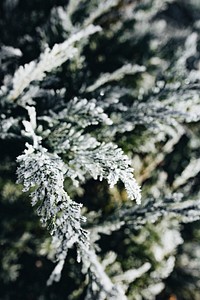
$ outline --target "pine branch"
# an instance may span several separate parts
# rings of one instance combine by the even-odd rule
[[[72,35],[69,39],[64,42],[60,44],[55,44],[52,49],[46,48],[45,52],[40,56],[39,62],[33,61],[27,64],[23,67],[21,66],[15,73],[13,79],[13,90],[9,93],[9,98],[15,100],[24,90],[26,88],[30,85],[30,83],[36,80],[39,81],[43,80],[46,74],[50,72],[61,65],[66,61],[74,56],[77,50],[74,48],[74,44],[82,39],[87,37],[101,30],[102,29],[98,26],[89,25],[89,26]]]
[[[147,69],[143,66],[127,64],[118,69],[112,73],[106,73],[102,75],[101,76],[97,81],[86,89],[87,92],[92,92],[98,89],[104,85],[114,81],[118,81],[122,79],[127,75],[132,75],[143,72]]]

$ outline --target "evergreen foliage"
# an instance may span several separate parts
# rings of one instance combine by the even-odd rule
[[[136,1],[119,0],[87,1],[82,0],[54,1],[3,0],[0,6],[1,60],[0,119],[1,161],[0,172],[1,200],[1,281],[2,299],[85,299],[106,300],[147,299],[199,299],[199,245],[197,240],[199,236],[200,203],[199,180],[200,169],[199,146],[200,99],[199,95],[200,65],[199,35],[200,31],[200,5],[198,1],[152,0]]]

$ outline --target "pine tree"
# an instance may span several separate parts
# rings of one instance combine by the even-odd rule
[[[200,109],[199,86],[199,26],[200,6],[197,1],[152,0],[138,1],[134,0],[74,1],[14,1],[4,0],[1,4],[2,17],[0,23],[2,42],[0,53],[1,65],[0,116],[1,162],[1,192],[2,230],[1,241],[2,249],[1,286],[4,291],[1,299],[95,299],[99,300],[136,299],[164,299],[171,296],[180,299],[198,299],[199,281],[199,246],[196,240],[199,236],[200,203],[199,190],[200,161],[199,154],[199,131]]]

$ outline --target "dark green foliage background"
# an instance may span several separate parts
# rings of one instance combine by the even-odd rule
[[[46,281],[53,268],[53,263],[47,258],[47,253],[41,255],[41,244],[49,240],[48,233],[43,229],[28,199],[28,195],[21,192],[22,187],[15,184],[16,157],[23,152],[25,140],[17,137],[18,130],[16,127],[16,136],[9,140],[1,140],[0,157],[0,264],[0,300],[51,300],[84,299],[85,287],[80,294],[69,296],[81,287],[84,277],[81,273],[81,266],[76,263],[75,250],[71,250],[68,256],[61,281],[47,288]],[[66,5],[68,1],[60,0],[1,0],[0,5],[0,46],[6,45],[21,49],[23,55],[19,57],[1,58],[0,81],[2,86],[5,75],[12,75],[17,67],[38,58],[44,47],[45,42],[52,46],[56,43],[62,42],[68,37],[68,33],[64,32],[59,22],[52,23],[53,18],[49,19],[53,8]],[[67,91],[65,102],[79,94],[79,90],[85,80],[90,85],[104,72],[112,72],[127,62],[145,65],[158,78],[163,78],[162,70],[157,69],[150,65],[149,60],[153,54],[149,44],[152,37],[150,27],[148,33],[135,39],[126,39],[120,43],[115,42],[123,35],[125,30],[134,32],[135,20],[125,20],[122,29],[114,33],[112,37],[101,35],[91,38],[91,42],[83,48],[86,59],[82,68],[75,74],[67,72],[70,64],[66,63],[58,70],[58,74],[49,74],[42,84],[44,88],[56,89],[62,87],[64,81]],[[185,243],[178,249],[176,266],[173,272],[166,281],[166,287],[157,300],[167,300],[173,294],[180,300],[200,300],[200,291],[198,291],[196,282],[200,280],[200,273],[186,272],[179,263],[179,257],[187,248],[190,255],[194,246],[199,248],[200,228],[199,221],[188,225],[182,225],[182,231]],[[200,18],[200,6],[194,2],[180,0],[166,5],[164,9],[155,16],[155,20],[164,19],[173,27],[181,29],[193,27],[194,22]],[[108,184],[89,180],[83,187],[85,191],[84,196],[76,195],[76,200],[82,203],[91,210],[103,210],[104,217],[121,204],[113,202],[108,191]],[[112,239],[108,236],[103,236],[100,243],[102,250],[102,256],[106,253],[108,243],[111,249],[116,250],[123,265],[124,271],[128,269],[135,257],[143,261],[147,258],[152,264],[156,264],[148,250],[148,241],[138,249],[138,245],[127,247],[121,243],[121,231],[113,234]],[[171,186],[177,174],[181,173],[194,154],[188,146],[189,137],[185,135],[157,169],[166,171],[168,175],[168,185]],[[132,151],[132,155],[137,154],[137,147],[145,138],[145,130],[144,126],[138,126],[134,131],[125,136],[119,133],[116,138],[117,143],[125,150]],[[98,20],[98,24],[107,29],[111,27],[120,16],[120,6],[128,6],[130,1],[123,0],[119,6]],[[175,37],[170,42],[162,46],[159,55],[169,61],[176,60],[175,49],[184,41]],[[37,106],[38,113],[54,105],[55,99],[38,99]],[[135,87],[137,92],[140,83],[140,79],[127,76],[123,82],[123,85]],[[78,23],[84,14],[84,5],[89,5],[89,1],[82,1],[82,4],[74,16],[74,23]],[[200,178],[199,173],[192,184],[192,190],[194,194],[199,191]],[[17,116],[27,114],[17,106],[11,113]],[[157,175],[152,174],[152,178],[148,178],[144,183],[147,187],[151,185]],[[189,128],[196,131],[198,136],[199,124],[191,124]],[[140,287],[146,284],[139,278],[134,284]],[[196,57],[188,61],[188,68],[193,67]],[[152,230],[151,240],[157,239]],[[134,1],[139,5],[143,5],[143,1]],[[137,229],[130,234],[139,234]],[[0,107],[3,113],[4,108],[2,103]],[[92,48],[93,38],[96,46]],[[120,184],[118,189],[122,191]],[[124,101],[129,101],[127,97]]]

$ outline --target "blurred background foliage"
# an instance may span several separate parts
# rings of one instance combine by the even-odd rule
[[[83,48],[85,58],[66,63],[55,73],[49,74],[42,84],[44,89],[56,90],[65,86],[67,101],[78,95],[85,82],[90,86],[103,73],[112,72],[125,63],[135,63],[146,66],[146,72],[133,76],[129,75],[124,77],[122,82],[116,84],[112,82],[104,87],[98,97],[102,97],[114,86],[116,94],[121,94],[121,103],[132,103],[133,99],[142,99],[144,103],[150,98],[161,101],[167,97],[179,105],[180,99],[199,96],[199,81],[196,73],[191,70],[199,71],[200,65],[200,4],[198,0],[157,1],[153,0],[120,0],[117,5],[95,19],[94,23],[103,27],[103,33],[90,38],[90,43],[86,43]],[[66,261],[61,280],[50,287],[46,287],[46,282],[53,267],[51,259],[53,255],[48,234],[42,227],[28,200],[29,196],[22,193],[22,187],[16,184],[16,158],[24,150],[24,139],[18,136],[18,129],[16,125],[16,134],[9,139],[1,138],[0,173],[0,243],[1,247],[0,286],[0,300],[22,300],[84,299],[86,291],[85,279],[81,272],[81,266],[77,264],[75,250],[71,250]],[[155,217],[155,222],[148,221],[141,227],[127,226],[114,232],[111,237],[103,233],[98,243],[101,250],[99,254],[105,264],[106,270],[111,277],[133,268],[140,268],[143,263],[151,262],[151,270],[147,270],[126,287],[129,299],[186,300],[200,300],[200,222],[196,221],[186,225],[172,217]],[[162,136],[158,127],[149,120],[149,124],[136,125],[134,130],[124,134],[123,130],[116,132],[116,142],[132,157],[136,180],[142,185],[144,199],[150,197],[158,199],[168,194],[181,192],[186,199],[198,199],[199,195],[200,172],[199,151],[200,142],[199,133],[199,122],[183,123],[180,135],[169,145],[170,138],[175,136],[173,129]],[[0,79],[1,85],[9,80],[18,66],[37,59],[47,43],[51,48],[55,43],[63,42],[70,34],[70,25],[67,19],[68,4],[66,0],[1,0],[0,5],[0,56],[1,62]],[[100,222],[111,216],[113,212],[127,204],[127,197],[122,186],[109,190],[107,183],[89,180],[77,190],[72,189],[70,182],[65,183],[71,196],[87,208],[88,224],[96,219]],[[98,1],[83,1],[77,1],[77,7],[72,16],[73,24],[78,26],[97,5]],[[38,112],[54,105],[55,97],[37,98]],[[195,49],[193,41],[185,51],[186,39],[195,32],[197,35]],[[182,173],[193,159],[195,162],[185,180]],[[163,82],[173,85],[175,90],[163,89]],[[23,113],[17,107],[12,113],[16,115]],[[188,83],[188,74],[194,77]],[[108,254],[110,263],[105,262]],[[176,64],[183,58],[183,63]],[[99,130],[99,141],[102,138]],[[116,282],[123,279],[115,278]],[[187,55],[186,50],[192,52]]]

